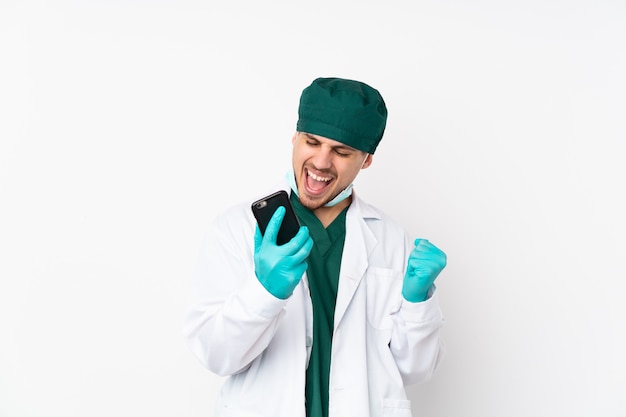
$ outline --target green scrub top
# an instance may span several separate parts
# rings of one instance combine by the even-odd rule
[[[333,222],[325,229],[313,212],[301,205],[297,196],[291,193],[291,200],[297,216],[302,224],[307,226],[314,243],[310,254],[307,260],[308,265],[307,272],[308,282],[313,308],[313,341],[310,359],[306,375],[306,409],[308,417],[328,417],[329,387],[329,379],[331,356],[331,348],[334,323],[334,316],[341,262],[346,232],[345,224],[347,208],[343,210]]]

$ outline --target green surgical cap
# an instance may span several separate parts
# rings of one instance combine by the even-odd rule
[[[387,110],[383,98],[377,90],[366,84],[358,81],[338,78],[318,78],[302,91],[298,113],[297,131],[310,133],[332,139],[359,150],[373,154],[384,133],[387,116]]]

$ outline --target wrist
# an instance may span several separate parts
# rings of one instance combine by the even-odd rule
[[[403,286],[402,294],[403,298],[407,301],[413,303],[422,302],[428,299],[430,291],[430,286],[427,290],[421,289],[418,290],[414,289],[410,290]]]

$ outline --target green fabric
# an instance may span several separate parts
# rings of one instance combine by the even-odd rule
[[[326,137],[343,143],[349,146],[367,153],[373,154],[384,133],[387,117],[387,110],[384,100],[378,91],[367,84],[357,81],[338,78],[317,78],[301,93],[298,115],[297,130]]]
[[[296,213],[301,223],[309,228],[314,244],[308,259],[307,277],[313,306],[313,342],[310,361],[307,369],[306,392],[306,408],[308,417],[328,417],[329,387],[329,380],[332,338],[334,325],[334,316],[338,285],[340,268],[346,231],[345,223],[347,208],[325,229],[314,213],[302,206],[293,192],[291,199]]]

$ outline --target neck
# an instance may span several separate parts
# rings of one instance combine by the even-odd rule
[[[323,206],[312,211],[326,229],[348,205],[349,206],[352,200],[352,197],[348,197],[337,204],[331,207]]]

